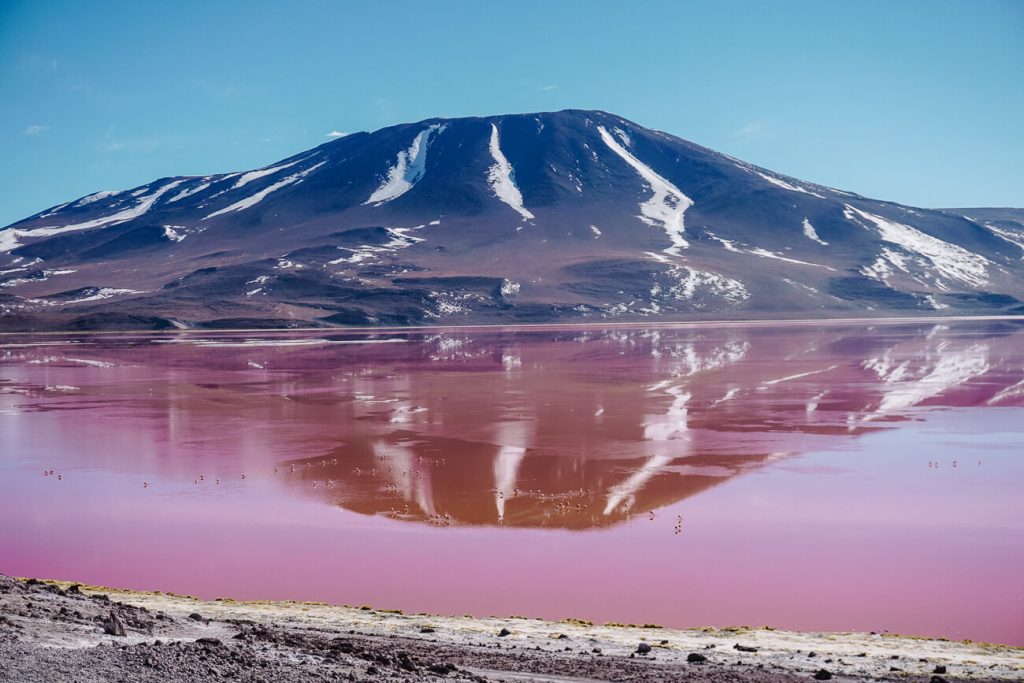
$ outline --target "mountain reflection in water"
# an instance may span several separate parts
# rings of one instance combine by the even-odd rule
[[[441,525],[475,524],[582,529],[612,525],[685,499],[749,470],[810,449],[839,447],[842,441],[911,417],[915,407],[1024,404],[1024,375],[1014,352],[1023,340],[1012,326],[1001,335],[953,334],[938,324],[912,334],[882,326],[869,329],[804,330],[779,336],[770,330],[731,329],[713,332],[618,331],[570,336],[558,333],[508,337],[452,336],[430,338],[428,348],[404,347],[387,358],[395,374],[361,378],[326,389],[288,395],[309,410],[330,410],[339,424],[352,425],[342,444],[316,455],[288,460],[282,477],[292,489],[353,511]],[[440,371],[423,364],[424,350]]]
[[[448,613],[513,614],[683,626],[757,624],[816,630],[882,630],[1023,644],[1024,503],[1018,493],[1024,478],[1024,324],[1006,320],[825,325],[804,324],[476,330],[132,335],[4,336],[0,344],[0,572],[218,597],[316,600]]]

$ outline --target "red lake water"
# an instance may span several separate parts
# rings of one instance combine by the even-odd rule
[[[307,600],[434,613],[569,618],[678,627],[746,625],[806,630],[873,631],[1024,644],[1024,325],[1007,322],[936,323],[389,332],[38,336],[0,336],[0,573],[217,597]]]

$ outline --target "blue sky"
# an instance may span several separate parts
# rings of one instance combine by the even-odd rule
[[[128,188],[167,175],[215,173],[257,167],[321,143],[331,130],[350,132],[432,117],[582,108],[607,110],[786,174],[875,197],[923,206],[1024,206],[1024,1],[900,2],[613,2],[562,0],[499,2],[262,2],[80,2],[1,0],[0,10],[0,225],[95,190]]]

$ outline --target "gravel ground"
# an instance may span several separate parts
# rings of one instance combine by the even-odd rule
[[[139,593],[0,576],[0,681],[52,683],[114,681],[167,683],[224,679],[249,682],[336,681],[722,681],[895,681],[1024,680],[1024,650],[1006,646],[910,638],[879,634],[811,634],[749,628],[680,630],[521,619],[481,619],[419,615],[308,603],[209,601],[157,593]]]

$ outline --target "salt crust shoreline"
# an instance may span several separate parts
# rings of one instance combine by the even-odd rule
[[[555,622],[534,619],[451,617],[300,602],[205,600],[171,594],[129,591],[0,576],[0,681],[178,681],[223,678],[252,681],[423,681],[446,680],[493,681],[675,681],[679,680],[768,681],[825,680],[823,671],[837,681],[1021,680],[1024,676],[1024,647],[868,633],[804,633],[749,627],[676,630],[652,626],[594,625],[578,620]]]

